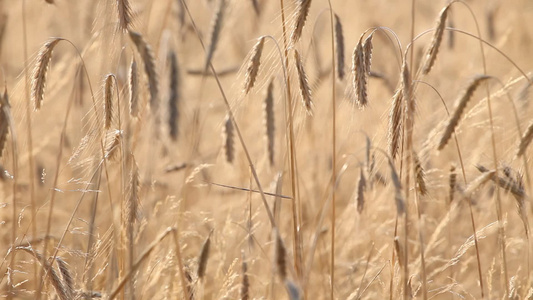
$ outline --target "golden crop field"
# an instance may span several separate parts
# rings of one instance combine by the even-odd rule
[[[533,62],[533,3],[529,0],[386,1],[342,0],[21,0],[0,2],[0,296],[7,299],[458,299],[533,299],[530,227],[532,180],[533,105],[529,104]]]

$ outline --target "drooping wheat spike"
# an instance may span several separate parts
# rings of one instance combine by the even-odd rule
[[[205,241],[203,245],[200,253],[198,266],[197,273],[197,277],[202,280],[205,275],[206,270],[207,266],[207,262],[209,257],[210,245],[210,241],[211,235],[213,231],[211,231],[211,232]]]
[[[44,97],[46,83],[46,79],[47,73],[52,56],[52,52],[54,48],[62,38],[52,38],[45,43],[42,47],[37,57],[37,62],[32,74],[31,89],[31,98],[34,105],[34,110],[39,110],[42,104]]]
[[[339,80],[343,80],[345,75],[345,48],[343,30],[341,21],[339,16],[335,13],[335,40],[336,44],[337,64],[337,71]]]
[[[293,31],[291,37],[291,43],[293,44],[297,43],[300,38],[301,37],[306,20],[309,13],[310,6],[312,1],[310,0],[300,0],[298,3],[298,7],[297,11],[296,20]]]
[[[373,38],[373,34],[372,32],[365,40],[362,47],[363,47],[363,52],[364,62],[363,67],[364,65],[365,76],[370,76],[371,72],[371,63],[373,47],[373,43],[372,42]]]
[[[391,107],[389,115],[388,134],[388,146],[389,154],[393,160],[395,159],[398,153],[400,146],[401,137],[402,129],[402,104],[403,96],[402,89],[397,89],[392,99]]]
[[[128,82],[129,92],[130,115],[134,117],[138,117],[138,100],[139,96],[138,87],[138,77],[137,64],[135,60],[133,58],[130,66]]]
[[[108,74],[105,79],[104,82],[104,129],[106,130],[110,129],[112,123],[113,115],[113,97],[114,81],[113,79],[114,75],[112,74]]]
[[[405,205],[403,195],[401,189],[401,183],[392,161],[389,158],[389,161],[388,161],[391,174],[391,179],[394,185],[395,191],[395,201],[398,215],[401,215],[405,213]]]
[[[224,151],[226,156],[226,160],[228,163],[232,163],[234,159],[234,131],[233,124],[229,116],[226,116],[224,123],[223,130],[224,147]]]
[[[446,24],[446,21],[448,13],[449,5],[448,5],[442,9],[439,15],[435,28],[435,30],[430,46],[427,51],[425,57],[425,61],[423,67],[423,71],[422,69],[423,74],[428,74],[431,70],[437,57],[438,52],[441,44]]]
[[[516,156],[519,157],[523,155],[531,142],[533,138],[533,122],[531,122],[524,133],[521,138],[517,149]]]
[[[127,31],[129,28],[132,18],[132,12],[129,0],[117,0],[118,17],[119,21],[119,28],[123,31]]]
[[[7,140],[7,136],[9,131],[9,120],[8,111],[10,108],[10,106],[8,98],[7,89],[2,97],[1,95],[0,98],[0,157],[2,157],[3,152]]]
[[[179,111],[178,107],[179,101],[179,79],[179,71],[176,53],[172,51],[169,54],[170,66],[170,70],[169,91],[170,89],[168,104],[169,113],[168,118],[169,134],[172,140],[176,141],[178,137],[178,133]]]
[[[76,294],[74,282],[73,278],[66,262],[60,257],[56,257],[56,261],[62,278],[63,285],[65,289],[66,295],[69,299],[73,299]]]
[[[284,281],[287,277],[286,253],[286,249],[279,233],[276,230],[275,235],[276,233],[275,254],[276,268],[279,275],[282,281]]]
[[[250,286],[250,284],[248,274],[248,268],[245,255],[243,251],[242,254],[242,277],[240,293],[240,300],[249,300],[250,298],[249,292]]]
[[[107,132],[105,139],[105,154],[104,158],[109,160],[113,160],[117,156],[118,150],[121,146],[122,132],[121,130],[111,130]]]
[[[415,169],[416,180],[417,188],[421,196],[422,195],[423,196],[427,194],[427,187],[425,181],[425,173],[418,156],[416,153],[413,156],[414,159]]]
[[[364,108],[367,103],[367,97],[366,86],[367,74],[365,68],[364,51],[363,46],[362,35],[354,50],[352,58],[353,87],[357,103],[360,108]]]
[[[457,178],[456,168],[454,164],[452,164],[450,168],[449,179],[449,203],[451,204],[453,201],[456,188]]]
[[[312,116],[313,112],[313,104],[311,96],[311,91],[301,58],[298,50],[294,49],[294,57],[298,74],[299,84],[302,101],[306,109],[308,115]]]
[[[38,252],[30,247],[17,247],[16,250],[24,251],[34,256],[48,272],[46,274],[56,293],[58,298],[61,300],[69,300],[68,293],[60,278],[55,269],[48,261],[48,260],[43,257],[41,253]]]
[[[141,34],[131,30],[129,30],[129,34],[139,53],[143,61],[144,65],[145,72],[148,78],[149,89],[150,93],[150,106],[153,113],[157,112],[158,106],[158,94],[159,96],[158,80],[155,63],[154,55],[151,47],[145,40]]]
[[[264,121],[266,132],[265,136],[267,147],[267,152],[270,165],[273,166],[274,164],[275,126],[274,107],[273,91],[274,89],[274,79],[272,78],[268,86],[267,90],[267,94],[264,101]]]
[[[255,83],[258,73],[260,65],[260,61],[266,37],[262,36],[253,47],[252,54],[248,63],[247,70],[245,76],[244,91],[247,95],[253,87]]]
[[[124,206],[124,218],[127,231],[129,246],[132,247],[133,245],[133,225],[135,224],[137,217],[139,198],[139,191],[140,185],[139,174],[139,170],[134,158],[133,154],[130,154],[131,166],[130,174],[129,191],[129,196],[125,198],[126,202]]]
[[[490,78],[490,76],[482,75],[478,75],[472,80],[466,89],[458,100],[456,107],[453,113],[448,122],[445,130],[438,145],[438,150],[442,150],[446,145],[459,122],[460,117],[461,117],[468,102],[472,97],[475,91],[482,81]]]
[[[226,7],[225,0],[219,0],[218,6],[216,10],[212,19],[210,33],[210,41],[206,56],[206,59],[204,68],[204,72],[207,72],[212,59],[217,47],[224,17],[225,5]]]
[[[362,213],[362,212],[364,208],[364,192],[366,188],[366,181],[363,170],[361,167],[360,174],[358,185],[356,199],[357,205],[357,209],[358,213]]]

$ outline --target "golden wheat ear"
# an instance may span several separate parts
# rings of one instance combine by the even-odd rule
[[[257,42],[254,46],[249,60],[245,77],[244,90],[244,94],[248,94],[253,87],[255,83],[258,74],[262,52],[264,47],[265,38],[264,36],[259,38]]]
[[[52,52],[54,48],[62,39],[60,38],[54,38],[47,41],[41,48],[37,57],[37,62],[34,69],[32,74],[31,89],[31,99],[34,104],[35,111],[41,108],[44,98],[47,74],[52,56]]]
[[[299,84],[302,101],[306,110],[307,114],[311,116],[313,115],[313,104],[311,96],[311,89],[307,77],[299,52],[295,48],[294,53],[294,57],[298,74]]]

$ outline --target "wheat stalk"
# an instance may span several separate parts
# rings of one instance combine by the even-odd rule
[[[266,38],[262,35],[253,47],[252,54],[248,63],[247,69],[245,77],[244,90],[245,94],[248,94],[253,87],[255,83],[259,69],[261,57],[265,42]]]
[[[151,46],[146,42],[141,34],[130,30],[129,35],[136,47],[143,61],[144,65],[145,72],[148,78],[149,89],[150,93],[150,105],[154,114],[158,110],[158,96],[159,92],[158,87],[158,79],[155,65],[155,61]]]
[[[438,145],[438,150],[442,150],[446,145],[455,129],[458,124],[460,118],[465,109],[468,102],[472,97],[475,91],[479,84],[490,77],[485,75],[479,75],[474,78],[469,84],[467,88],[459,99],[455,109],[447,124],[446,128],[442,136]]]
[[[440,13],[436,23],[435,30],[430,46],[427,51],[425,55],[426,59],[424,63],[422,74],[428,74],[431,70],[437,57],[438,52],[441,44],[444,31],[446,25],[446,21],[448,13],[449,5],[448,5],[442,9]]]
[[[40,110],[44,97],[46,83],[46,79],[47,73],[52,56],[52,52],[54,48],[62,38],[52,38],[45,43],[41,48],[37,57],[37,62],[32,74],[31,89],[31,98],[34,105],[34,110]]]
[[[299,84],[302,101],[306,109],[307,115],[313,115],[313,103],[311,97],[311,91],[301,58],[298,50],[294,49],[294,57],[298,74]]]

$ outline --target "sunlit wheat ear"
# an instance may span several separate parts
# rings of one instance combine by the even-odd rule
[[[366,90],[367,72],[365,69],[365,63],[362,35],[354,50],[352,58],[353,87],[357,103],[360,108],[364,108],[367,103],[367,92]]]
[[[522,136],[520,140],[520,142],[518,146],[516,156],[518,157],[524,155],[524,154],[527,149],[533,138],[533,122],[531,122],[526,130]]]
[[[479,75],[474,78],[469,84],[467,88],[459,98],[453,113],[448,122],[444,132],[442,136],[438,145],[438,150],[442,150],[446,145],[459,122],[460,118],[464,111],[468,102],[472,97],[475,91],[480,84],[484,81],[490,78],[490,76],[483,75]]]
[[[425,173],[420,161],[418,155],[414,154],[413,156],[415,165],[415,170],[416,182],[417,188],[421,196],[422,195],[426,195],[428,191],[427,192],[427,188],[425,180]]]
[[[455,190],[456,190],[457,177],[456,168],[454,164],[452,164],[450,168],[449,179],[449,203],[452,203],[454,199]]]
[[[400,268],[404,266],[404,259],[403,248],[401,244],[400,240],[398,236],[395,236],[394,241],[394,247]]]
[[[365,40],[362,47],[363,47],[363,52],[364,62],[363,66],[364,68],[365,76],[369,76],[371,72],[371,64],[372,60],[373,44],[372,42],[373,38],[373,34],[372,32]]]
[[[111,130],[107,132],[105,139],[105,159],[112,160],[113,160],[117,157],[117,153],[118,153],[121,146],[122,132],[121,130]]]
[[[41,48],[37,57],[37,62],[32,74],[31,89],[31,98],[34,105],[34,110],[40,110],[44,96],[46,83],[46,79],[47,73],[52,56],[52,52],[54,48],[62,38],[54,38],[47,41]]]
[[[52,286],[53,286],[58,298],[61,300],[69,300],[68,293],[60,277],[55,269],[39,252],[29,247],[17,247],[15,250],[24,251],[34,256],[36,260],[40,262],[43,268],[47,270],[46,276],[49,280]]]
[[[337,72],[339,80],[343,80],[345,75],[345,48],[343,30],[341,21],[339,16],[335,13],[335,41],[336,45],[337,63]]]
[[[9,131],[9,121],[7,112],[9,111],[10,107],[7,91],[5,91],[3,96],[0,96],[1,97],[0,102],[0,156],[1,158],[5,147],[5,145],[7,140],[7,136]]]
[[[313,104],[311,96],[311,90],[308,81],[299,52],[295,48],[294,53],[294,57],[298,74],[299,86],[303,104],[304,104],[306,111],[308,115],[312,116],[313,112]]]
[[[104,82],[104,129],[107,130],[111,127],[111,125],[113,117],[113,87],[114,89],[113,79],[114,75],[112,74],[108,74],[105,79]]]
[[[400,180],[393,164],[390,158],[388,162],[391,174],[391,179],[394,185],[395,193],[395,201],[398,215],[401,215],[405,213],[405,205],[402,193]]]
[[[207,72],[213,56],[216,50],[219,39],[220,33],[222,26],[224,15],[225,8],[226,4],[226,0],[219,0],[218,5],[211,22],[210,33],[210,41],[209,46],[207,50],[206,59],[204,68],[204,72]]]
[[[211,232],[205,241],[201,249],[199,259],[197,272],[197,276],[199,279],[203,279],[205,275],[207,266],[207,262],[209,257],[210,246],[211,240],[210,242],[212,232]]]
[[[66,262],[60,257],[56,257],[56,261],[60,272],[64,288],[68,299],[73,299],[76,294],[74,282],[73,278]]]
[[[357,209],[358,213],[362,213],[362,212],[364,208],[364,192],[366,188],[366,181],[363,170],[361,167],[360,174],[360,175],[358,183],[356,198],[357,205]]]
[[[169,54],[170,67],[169,94],[168,107],[169,113],[168,118],[169,134],[172,140],[176,141],[178,137],[178,133],[179,111],[178,107],[179,101],[179,83],[180,85],[179,71],[176,53],[172,51]]]
[[[300,38],[301,37],[306,20],[309,13],[309,9],[312,1],[310,0],[300,0],[298,6],[295,24],[294,27],[291,37],[291,43],[293,44],[297,43]]]
[[[438,52],[441,44],[444,31],[446,25],[446,21],[448,13],[449,5],[441,10],[440,14],[435,27],[435,31],[430,45],[426,53],[424,65],[422,70],[423,74],[428,74],[431,70],[437,57]]]
[[[273,91],[274,89],[274,82],[272,78],[267,89],[267,94],[265,98],[263,108],[264,106],[264,116],[265,132],[265,136],[267,147],[267,152],[270,165],[273,166],[274,164],[274,153],[275,131],[274,103]]]
[[[247,95],[253,87],[255,83],[258,73],[260,65],[260,61],[265,41],[265,37],[260,37],[256,44],[254,45],[250,59],[248,63],[247,70],[245,76],[244,91]]]
[[[132,16],[131,6],[130,5],[129,0],[117,0],[117,5],[119,24],[119,28],[123,31],[127,31],[129,28],[131,22]]]
[[[240,294],[240,300],[249,300],[250,298],[249,292],[250,286],[250,284],[248,274],[248,268],[245,255],[243,251],[242,254],[242,276]]]
[[[136,220],[138,210],[139,196],[140,183],[139,176],[139,170],[133,154],[130,154],[131,166],[130,174],[129,191],[129,195],[126,199],[125,210],[125,220],[128,230],[128,238],[130,243],[133,243],[133,233],[132,226]]]
[[[279,233],[280,232],[275,232],[276,236],[275,250],[275,254],[276,268],[279,275],[282,281],[284,281],[287,277],[287,272],[286,253],[286,249],[284,244]]]
[[[485,170],[487,171],[482,173],[482,174],[472,181],[469,184],[462,192],[463,196],[466,198],[470,198],[476,190],[488,181],[492,179],[492,177],[496,174],[496,170]]]
[[[412,92],[412,86],[410,73],[409,66],[406,59],[403,62],[401,76],[401,85],[403,97],[404,102],[406,111],[406,118],[414,122],[414,117],[415,103]]]
[[[232,163],[234,159],[234,131],[233,124],[230,117],[226,116],[224,123],[223,130],[224,150],[226,158],[227,163]]]
[[[129,33],[130,37],[135,45],[143,61],[144,65],[145,72],[148,78],[148,82],[150,94],[150,105],[153,113],[157,112],[158,107],[158,96],[159,92],[158,87],[158,79],[155,65],[155,61],[151,46],[145,41],[141,34],[130,30]]]
[[[128,82],[129,92],[130,115],[134,117],[138,117],[138,100],[139,96],[138,91],[138,77],[137,64],[135,60],[136,59],[132,59],[130,66]]]
[[[402,89],[397,89],[392,99],[392,101],[389,115],[388,134],[388,146],[389,154],[393,160],[395,159],[398,153],[400,147],[402,122],[402,104],[403,96]]]

